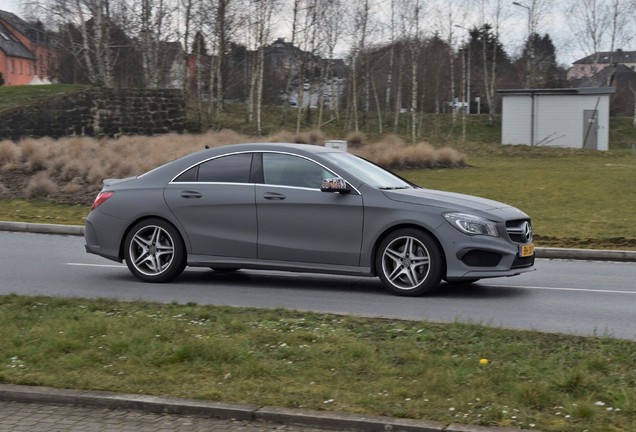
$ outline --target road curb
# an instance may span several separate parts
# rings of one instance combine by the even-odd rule
[[[546,248],[538,247],[535,249],[537,258],[602,261],[636,262],[636,251],[618,250],[582,249],[556,248]],[[0,221],[0,231],[9,231],[65,235],[73,235],[80,236],[84,235],[84,227],[76,225],[63,225]]]
[[[0,221],[0,231],[30,232],[31,233],[56,234],[61,235],[75,235],[80,236],[84,235],[84,227],[76,225],[48,224],[17,222]]]
[[[215,418],[288,424],[329,429],[373,432],[520,432],[518,429],[451,424],[447,426],[441,422],[425,420],[403,419],[381,416],[367,416],[348,413],[266,407],[247,404],[232,404],[198,400],[96,391],[86,391],[6,384],[0,384],[0,400],[34,404],[63,405],[122,410],[129,410],[149,413],[187,415]]]

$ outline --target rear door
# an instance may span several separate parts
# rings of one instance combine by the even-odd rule
[[[164,193],[165,199],[169,207],[185,228],[190,244],[192,254],[229,257],[256,258],[257,227],[255,197],[255,185],[250,182],[250,172],[252,161],[252,153],[239,153],[219,157],[202,163],[185,172],[167,186]]]
[[[322,179],[335,177],[335,174],[312,160],[294,155],[282,153],[263,153],[263,174],[264,184],[256,185],[256,200],[258,219],[258,259],[309,263],[359,266],[362,235],[363,212],[362,197],[354,191],[348,194],[321,192],[320,187]]]

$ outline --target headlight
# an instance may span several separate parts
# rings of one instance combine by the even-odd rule
[[[500,237],[496,226],[496,223],[484,218],[473,215],[461,213],[447,213],[443,215],[449,223],[463,233],[470,235],[486,235],[496,237]]]

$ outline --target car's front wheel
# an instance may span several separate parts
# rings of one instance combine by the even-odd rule
[[[165,282],[173,279],[183,272],[186,263],[185,250],[182,239],[178,231],[169,223],[160,219],[147,219],[136,224],[129,232],[125,240],[124,255],[126,263],[131,273],[141,280],[147,282]]]
[[[408,296],[419,296],[430,292],[437,288],[441,280],[444,268],[444,264],[441,250],[433,238],[426,233],[416,229],[407,228],[398,230],[390,234],[380,243],[376,257],[376,270],[381,280],[388,289],[397,295]]]

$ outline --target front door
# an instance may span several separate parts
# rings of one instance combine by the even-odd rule
[[[584,124],[583,137],[583,148],[586,149],[597,150],[598,128],[598,110],[584,110],[584,119],[583,126]]]
[[[258,224],[258,259],[353,266],[359,266],[363,224],[363,212],[362,197],[354,191],[348,194],[321,192],[320,185],[323,178],[335,177],[333,173],[311,160],[289,154],[263,153],[263,171],[265,184],[256,185],[256,197]]]

